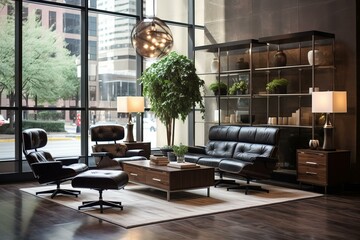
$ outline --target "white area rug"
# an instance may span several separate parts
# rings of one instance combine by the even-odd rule
[[[121,201],[124,207],[124,211],[114,208],[104,208],[104,212],[101,214],[99,208],[83,208],[81,211],[97,218],[128,228],[149,224],[191,217],[222,212],[267,205],[320,196],[320,194],[292,189],[269,185],[261,184],[264,188],[270,190],[270,193],[250,191],[247,196],[241,191],[234,190],[226,191],[226,188],[217,188],[211,187],[210,192],[210,197],[206,196],[207,190],[203,189],[193,190],[171,193],[171,200],[167,201],[165,192],[133,184],[129,184],[124,190],[108,190],[103,192],[103,199],[111,201]],[[77,210],[82,201],[97,200],[99,196],[97,191],[89,189],[77,189],[82,191],[77,198],[70,196],[59,195],[52,199],[46,194],[37,195],[37,196]],[[56,186],[41,186],[43,187],[25,188],[20,190],[34,195],[38,191],[54,188]],[[71,188],[71,184],[65,185],[61,188]]]

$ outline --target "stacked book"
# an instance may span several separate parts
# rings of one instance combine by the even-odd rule
[[[150,158],[150,164],[156,165],[165,166],[169,163],[169,161],[167,157],[160,155],[162,156],[156,155],[151,155]]]
[[[169,167],[178,168],[182,169],[187,168],[199,168],[200,166],[194,163],[184,162],[180,163],[176,162],[171,162],[166,165]]]

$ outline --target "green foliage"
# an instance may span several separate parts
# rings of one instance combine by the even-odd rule
[[[287,86],[288,82],[288,80],[284,78],[276,78],[274,79],[270,82],[266,84],[266,90],[271,93],[276,91],[276,89],[282,86]]]
[[[236,94],[237,91],[239,91],[243,94],[245,94],[248,88],[246,81],[242,80],[239,81],[234,83],[229,89],[229,94],[233,95]]]
[[[181,142],[180,145],[173,145],[172,147],[173,151],[176,156],[184,156],[184,154],[188,152],[188,148],[187,146],[182,144]]]
[[[22,80],[23,97],[26,101],[37,98],[37,103],[54,103],[60,98],[67,99],[77,94],[79,87],[79,82],[76,75],[76,70],[75,57],[70,55],[70,51],[66,47],[64,39],[55,32],[48,28],[44,28],[36,18],[35,13],[30,12],[27,21],[23,22]],[[11,15],[0,20],[0,81],[0,91],[4,91],[11,97],[15,97],[15,71],[15,58],[14,41],[15,37],[14,28],[14,19]],[[15,100],[10,98],[10,104],[14,104]]]
[[[37,118],[40,120],[52,120],[54,121],[62,119],[63,117],[61,112],[47,111],[41,111],[37,114]]]
[[[196,73],[196,70],[193,62],[185,56],[175,53],[177,52],[172,52],[155,63],[154,63],[144,71],[140,79],[143,86],[144,94],[150,100],[151,109],[162,123],[166,126],[167,132],[167,145],[173,145],[173,140],[171,141],[171,136],[173,136],[172,123],[176,119],[181,119],[183,122],[196,104],[197,104],[202,114],[205,110],[202,100],[202,96],[200,90],[204,85],[204,81],[200,79]]]
[[[45,131],[50,132],[65,132],[65,122],[63,121],[43,121],[35,120],[37,121],[27,120],[23,120],[23,130],[30,128],[43,128]]]
[[[215,82],[211,84],[210,83],[209,89],[213,91],[215,93],[219,93],[217,92],[223,93],[225,92],[226,94],[228,87],[227,89],[227,85],[223,82],[219,81],[217,81]]]

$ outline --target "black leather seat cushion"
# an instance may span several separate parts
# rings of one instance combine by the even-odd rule
[[[79,188],[100,189],[119,189],[125,186],[128,182],[128,175],[126,172],[117,170],[90,170],[76,176],[72,181],[72,186],[75,188]]]

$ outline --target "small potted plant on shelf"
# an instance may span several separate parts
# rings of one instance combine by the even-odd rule
[[[237,82],[236,82],[230,87],[228,92],[229,92],[230,95],[235,95],[235,94],[239,95],[241,94],[245,94],[248,88],[246,81],[242,80],[241,80]]]
[[[213,91],[215,95],[226,95],[227,93],[228,88],[226,84],[220,81],[216,81],[218,82],[215,82],[211,84],[210,83],[209,89]]]
[[[270,82],[266,84],[266,89],[268,93],[276,93],[280,94],[282,93],[286,93],[288,82],[288,80],[284,78],[275,78]]]
[[[177,158],[177,162],[179,163],[184,162],[184,154],[187,153],[188,149],[188,147],[187,146],[182,144],[181,142],[180,145],[173,145],[172,147],[173,151]]]

